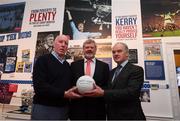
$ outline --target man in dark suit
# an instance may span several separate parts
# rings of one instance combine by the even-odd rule
[[[90,75],[95,81],[96,85],[101,86],[99,87],[104,88],[107,86],[109,75],[109,65],[95,58],[96,48],[96,44],[94,40],[88,39],[90,40],[86,40],[83,44],[83,49],[84,59],[76,61],[71,64],[71,68],[73,77],[73,84],[75,87],[77,79],[80,77],[84,75]],[[101,97],[91,98],[93,97],[82,97],[82,98],[71,100],[70,115],[70,119],[73,120],[105,120],[106,118],[105,106],[105,102],[103,98]],[[90,61],[90,65],[91,69],[89,74],[88,70],[86,69],[88,65],[89,60]]]
[[[85,94],[86,96],[95,97],[104,97],[104,98],[107,102],[107,116],[108,120],[146,120],[145,116],[142,109],[139,97],[140,97],[140,91],[143,84],[144,79],[144,75],[143,68],[139,66],[133,65],[132,64],[128,62],[129,51],[127,45],[123,43],[117,43],[113,46],[112,50],[113,58],[115,62],[116,62],[118,66],[111,71],[110,75],[110,79],[107,91],[106,89],[104,90],[97,85],[95,85],[95,89],[92,91],[90,91]]]

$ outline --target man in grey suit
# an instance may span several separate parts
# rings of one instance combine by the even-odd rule
[[[129,51],[127,45],[123,43],[117,43],[113,46],[112,50],[113,58],[116,63],[117,63],[117,67],[112,70],[110,74],[110,80],[108,85],[108,89],[103,90],[103,89],[96,85],[95,84],[95,89],[92,91],[90,91],[85,94],[86,96],[95,97],[104,97],[104,98],[107,102],[107,119],[110,120],[146,120],[145,116],[142,109],[140,99],[139,100],[140,95],[140,91],[143,84],[144,78],[144,72],[142,67],[134,65],[128,62]]]

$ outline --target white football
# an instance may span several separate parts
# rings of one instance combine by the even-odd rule
[[[94,89],[94,87],[93,83],[95,83],[94,79],[91,77],[87,75],[83,76],[82,76],[77,80],[76,85],[79,93],[82,94],[93,89]]]

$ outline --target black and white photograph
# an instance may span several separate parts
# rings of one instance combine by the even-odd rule
[[[150,102],[150,90],[148,89],[141,89],[141,91],[140,98],[141,102]]]
[[[138,54],[137,49],[129,49],[129,57],[128,61],[131,63],[138,63]]]
[[[111,38],[111,0],[66,0],[65,3],[64,23],[63,26],[63,33],[66,34],[70,35],[71,39],[74,40],[79,40],[91,38],[97,38],[95,39],[104,38]]]
[[[51,53],[53,49],[53,43],[55,39],[59,34],[61,32],[57,31],[50,31],[48,32],[38,32],[37,39],[36,47],[35,56],[35,60],[40,56],[46,54]]]

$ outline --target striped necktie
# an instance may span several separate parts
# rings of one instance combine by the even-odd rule
[[[86,71],[86,75],[92,76],[91,75],[91,64],[92,60],[87,60]]]
[[[120,64],[116,69],[113,76],[112,81],[113,82],[116,78],[120,72],[120,71],[122,67]]]

